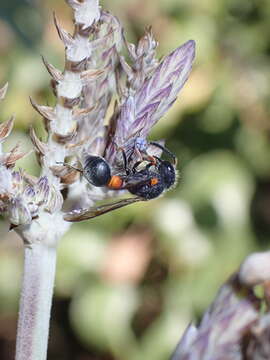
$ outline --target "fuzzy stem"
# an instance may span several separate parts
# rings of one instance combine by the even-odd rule
[[[45,360],[47,357],[47,353],[50,313],[51,307],[55,274],[56,258],[56,247],[50,247],[45,244],[37,243],[25,248],[25,258],[23,280],[20,303],[16,348],[16,360]]]

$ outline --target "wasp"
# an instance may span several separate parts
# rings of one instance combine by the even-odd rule
[[[127,190],[132,194],[137,196],[120,200],[116,202],[89,209],[90,210],[81,211],[76,215],[72,213],[65,216],[66,221],[79,221],[92,218],[135,202],[150,200],[156,198],[175,184],[176,180],[176,167],[177,161],[176,156],[165,147],[155,142],[150,142],[149,144],[156,146],[172,158],[172,162],[160,158],[160,157],[147,155],[141,160],[136,162],[130,169],[129,162],[123,149],[122,151],[123,159],[123,171],[118,174],[112,175],[111,168],[107,161],[102,156],[86,155],[83,164],[83,169],[78,169],[64,163],[64,164],[80,172],[91,185],[98,187],[106,187],[112,190]]]

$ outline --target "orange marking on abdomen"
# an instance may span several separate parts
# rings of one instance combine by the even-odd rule
[[[114,175],[113,175],[110,180],[108,184],[106,185],[110,188],[115,189],[120,189],[122,187],[123,183],[123,181],[120,176]]]

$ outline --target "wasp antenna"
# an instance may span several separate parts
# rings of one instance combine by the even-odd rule
[[[149,143],[149,144],[155,146],[165,152],[165,153],[173,158],[174,165],[176,166],[177,164],[177,157],[168,149],[162,145],[156,142],[152,141],[150,142]]]

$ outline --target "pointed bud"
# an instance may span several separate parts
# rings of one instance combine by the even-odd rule
[[[42,116],[47,119],[51,121],[55,120],[56,116],[55,113],[54,108],[47,106],[38,105],[38,104],[34,102],[34,101],[30,96],[30,100],[31,104],[36,111]]]
[[[8,83],[7,83],[1,88],[0,89],[0,100],[3,100],[5,97],[8,87]]]
[[[36,151],[39,155],[43,155],[43,157],[48,150],[48,149],[47,145],[40,141],[36,135],[33,127],[31,127],[30,130],[30,135],[31,139]]]
[[[47,61],[42,55],[42,60],[47,70],[52,77],[57,83],[61,81],[63,79],[63,75],[61,71],[55,68],[54,66],[47,62]]]
[[[88,37],[81,37],[83,36],[73,38],[70,34],[63,29],[61,28],[55,15],[54,13],[54,20],[57,31],[60,38],[64,44],[66,49],[66,58],[68,61],[75,62],[80,62],[90,57],[92,49],[92,45],[89,40]]]
[[[54,21],[59,37],[63,43],[64,43],[65,47],[71,46],[73,44],[74,40],[72,36],[68,32],[61,28],[58,20],[55,13],[53,14],[54,18]]]
[[[12,130],[14,123],[14,117],[10,117],[12,118],[0,125],[0,143],[2,142],[8,137]]]
[[[5,158],[3,162],[6,167],[13,167],[18,160],[28,155],[33,151],[31,150],[27,152],[23,152],[19,151],[19,145],[16,145],[9,153],[5,154]]]
[[[146,55],[146,56],[154,52],[154,51],[158,45],[158,43],[153,36],[152,27],[150,26],[151,27],[147,28],[145,33],[141,39],[140,39],[137,47],[136,52],[137,57],[142,57],[140,56]]]

